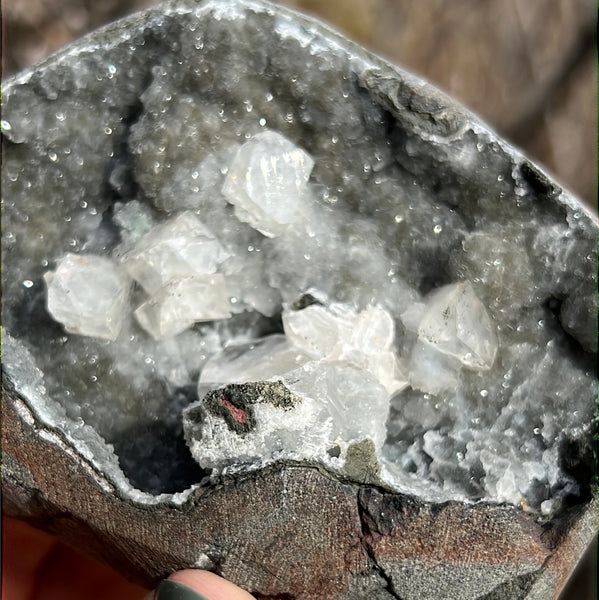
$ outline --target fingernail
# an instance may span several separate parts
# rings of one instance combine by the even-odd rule
[[[204,596],[196,592],[192,589],[186,586],[176,582],[168,580],[163,580],[157,587],[155,595],[155,600],[209,600]]]

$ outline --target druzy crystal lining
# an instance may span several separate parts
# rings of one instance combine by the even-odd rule
[[[283,301],[283,294],[273,284],[266,289],[280,299],[275,311],[268,299],[261,301],[259,285],[246,282],[234,296],[244,272],[227,266],[253,250],[240,247],[233,236],[218,238],[222,229],[248,231],[248,226],[273,244],[307,244],[327,214],[309,180],[314,161],[307,153],[277,132],[263,131],[227,154],[232,158],[226,168],[221,188],[213,190],[235,209],[215,231],[202,218],[205,210],[182,210],[160,221],[145,204],[134,201],[117,206],[113,216],[122,240],[109,257],[70,253],[59,259],[55,270],[46,274],[49,313],[71,333],[107,339],[118,344],[126,318],[132,317],[155,343],[178,346],[178,336],[200,322],[216,333],[216,321],[229,320],[235,314],[255,313],[259,319],[280,315],[282,332],[249,339],[227,339],[223,349],[208,356],[197,377],[197,399],[184,412],[184,427],[192,454],[203,468],[241,468],[282,458],[320,462],[343,473],[350,447],[369,442],[387,484],[393,486],[395,465],[383,454],[392,397],[401,411],[402,393],[407,387],[430,395],[459,394],[461,370],[485,372],[493,367],[498,348],[497,327],[468,280],[443,285],[407,306],[396,323],[390,312],[378,304],[339,303],[318,288],[296,289],[295,302]],[[272,258],[265,252],[257,281],[268,281]],[[259,395],[241,384],[264,382]]]
[[[192,447],[222,426],[226,436],[215,435],[202,460],[220,470],[256,468],[277,457],[316,461],[359,481],[367,479],[433,501],[483,499],[516,504],[547,515],[586,496],[596,382],[592,371],[596,337],[596,225],[575,200],[481,124],[427,85],[305,24],[256,3],[223,11],[219,2],[153,16],[103,47],[63,53],[38,70],[24,75],[3,88],[3,132],[7,140],[3,172],[3,347],[11,335],[40,376],[47,403],[64,410],[69,427],[97,431],[134,487],[153,493],[182,491],[208,474],[191,457],[183,435]],[[292,416],[318,389],[320,421],[338,424],[319,431],[311,453],[289,431],[299,423]],[[66,294],[81,277],[91,285],[88,297]],[[275,177],[271,197],[257,194],[266,175]],[[266,410],[282,417],[271,431],[260,417]],[[248,179],[228,180],[235,170],[252,169]],[[387,415],[384,433],[376,417],[371,428],[368,414]],[[247,460],[235,445],[244,440]],[[353,403],[334,404],[341,395]]]

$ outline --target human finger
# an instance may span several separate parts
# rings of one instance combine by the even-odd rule
[[[232,583],[208,571],[196,570],[184,570],[175,573],[165,580],[161,582],[153,594],[145,600],[255,600],[251,595]]]

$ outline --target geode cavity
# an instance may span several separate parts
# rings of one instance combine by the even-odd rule
[[[51,530],[103,557],[127,574],[148,583],[177,567],[211,567],[262,597],[324,598],[555,597],[593,529],[592,442],[596,388],[596,221],[580,203],[486,127],[439,92],[309,20],[264,2],[170,2],[89,36],[3,85],[3,290],[4,482],[8,511],[39,524],[55,513],[72,515]],[[126,555],[132,543],[145,559],[133,562]],[[121,536],[119,522],[139,525]],[[81,485],[64,485],[74,471]]]

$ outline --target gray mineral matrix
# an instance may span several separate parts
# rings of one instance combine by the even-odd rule
[[[295,391],[291,405],[307,410],[326,395],[333,428],[309,444],[311,460],[345,477],[369,481],[432,502],[456,501],[508,503],[547,520],[572,505],[587,503],[592,493],[597,301],[597,220],[579,202],[483,124],[432,87],[373,56],[317,24],[267,3],[214,1],[197,4],[187,1],[168,3],[96,33],[8,81],[3,87],[3,354],[5,382],[28,403],[38,419],[59,428],[72,446],[100,466],[120,492],[141,502],[158,502],[157,494],[182,492],[209,475],[258,468],[277,459],[306,461],[306,445],[297,442],[316,413],[269,430],[281,403],[258,404],[238,398],[250,375],[238,372],[240,352],[302,342],[309,355],[292,377],[278,363],[269,377]],[[240,190],[230,173],[243,173],[255,156],[301,156],[301,186],[289,180],[276,184],[296,189],[298,205],[278,213],[260,206],[269,193]],[[182,253],[190,240],[168,241],[190,229],[193,243],[208,249],[200,274],[163,285],[163,274],[141,272],[147,251],[166,241]],[[338,332],[372,320],[387,326],[384,346],[369,354]],[[229,391],[222,398],[202,387],[216,357],[237,375],[207,381]],[[182,320],[170,301],[176,296],[197,297],[199,289],[209,303],[191,307]],[[255,425],[261,436],[250,451],[242,450],[245,420],[259,421],[260,413],[271,416]],[[309,354],[322,340],[303,335],[304,328],[324,336],[334,330],[335,351]],[[334,411],[340,389],[352,383],[351,406]],[[371,428],[352,426],[372,410],[378,415]],[[208,435],[214,440],[209,459],[201,452]]]

